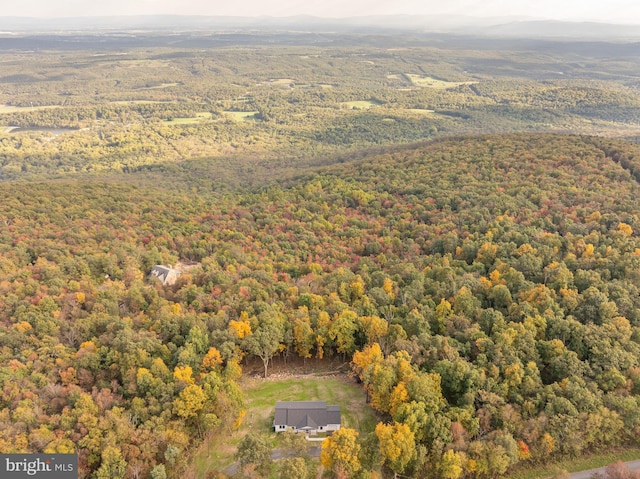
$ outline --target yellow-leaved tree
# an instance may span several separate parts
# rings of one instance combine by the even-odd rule
[[[201,367],[203,371],[207,372],[213,370],[218,366],[222,364],[223,360],[221,354],[218,349],[214,347],[210,347],[208,352],[204,357],[202,361]]]
[[[358,456],[361,447],[357,440],[359,433],[353,429],[349,428],[341,428],[325,439],[322,443],[321,458],[321,462],[324,467],[334,472],[338,478],[349,478],[362,469],[359,461]]]
[[[202,409],[206,400],[206,396],[201,387],[195,384],[191,384],[181,391],[178,397],[173,401],[173,410],[175,414],[186,419],[196,417]]]
[[[232,320],[228,322],[229,330],[233,333],[240,339],[242,339],[251,334],[252,332],[249,315],[244,311],[242,311],[238,320]]]
[[[394,476],[403,473],[411,461],[415,459],[416,453],[414,434],[407,424],[394,422],[393,424],[388,425],[380,423],[376,426],[375,433],[378,438],[382,462],[394,472]]]

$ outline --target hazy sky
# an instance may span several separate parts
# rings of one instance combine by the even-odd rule
[[[337,17],[388,14],[449,14],[479,16],[524,16],[541,18],[602,21],[640,24],[640,2],[636,0],[27,0],[1,0],[2,5],[1,16],[63,17],[70,16],[161,14],[258,16],[262,15],[283,16],[305,14],[326,17]]]

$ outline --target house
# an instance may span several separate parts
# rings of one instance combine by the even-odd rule
[[[314,435],[320,432],[329,432],[339,430],[341,420],[339,405],[326,405],[325,401],[306,401],[290,402],[278,401],[276,404],[273,427],[276,432],[282,432],[288,430],[292,430],[295,432],[305,432],[308,434]]]
[[[163,285],[173,285],[177,280],[181,273],[177,270],[163,265],[155,265],[152,269],[149,276],[152,277],[157,277],[161,281]]]

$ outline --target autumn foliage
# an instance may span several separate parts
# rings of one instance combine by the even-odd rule
[[[624,153],[628,165],[634,164],[638,147],[611,140],[557,135],[508,135],[456,138],[360,159],[314,173],[288,184],[223,195],[206,190],[194,195],[181,178],[161,195],[146,180],[24,183],[0,183],[0,325],[0,452],[78,452],[83,475],[103,478],[112,473],[130,478],[159,474],[178,475],[188,462],[187,451],[207,434],[229,434],[242,420],[241,364],[257,361],[266,376],[273,362],[296,355],[310,363],[333,357],[349,363],[381,420],[370,437],[345,428],[324,442],[321,462],[345,478],[366,467],[418,477],[477,478],[496,477],[522,461],[542,461],[615,445],[636,444],[640,435],[640,267],[637,201],[640,190],[631,171],[611,155]],[[147,276],[154,264],[191,265],[171,287]],[[377,462],[364,457],[365,442],[379,454]]]

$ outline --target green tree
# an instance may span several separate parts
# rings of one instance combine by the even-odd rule
[[[308,449],[308,442],[303,434],[299,434],[290,430],[284,432],[279,434],[282,443],[282,447],[290,453],[298,457],[306,456]]]
[[[462,459],[460,453],[455,452],[452,450],[447,450],[438,462],[436,468],[439,478],[446,479],[457,479],[461,476],[463,471],[462,464]]]
[[[254,465],[257,471],[264,475],[269,473],[271,466],[271,449],[266,438],[260,435],[254,433],[250,433],[245,436],[240,443],[234,458],[244,467],[248,465]]]
[[[102,457],[101,464],[96,473],[96,479],[124,479],[127,465],[126,461],[125,461],[119,448],[112,446],[107,446],[102,453]]]
[[[278,467],[279,473],[279,477],[290,479],[307,479],[310,473],[308,465],[304,458],[298,457],[291,458],[287,458],[280,461]]]
[[[315,344],[316,336],[312,328],[308,317],[296,318],[293,328],[293,334],[296,351],[300,357],[304,358],[305,361],[312,356],[311,351]]]
[[[283,339],[283,331],[279,324],[266,322],[251,334],[245,338],[244,343],[247,350],[251,353],[261,358],[264,366],[264,376],[266,379],[268,365],[273,356],[279,351],[280,344]]]
[[[154,466],[150,473],[150,475],[151,479],[166,479],[167,477],[166,469],[164,464],[160,464],[155,466]]]
[[[358,320],[357,314],[352,311],[344,310],[333,322],[329,330],[329,337],[336,342],[338,352],[347,355],[352,355],[356,347],[355,337],[358,330],[357,320]]]

